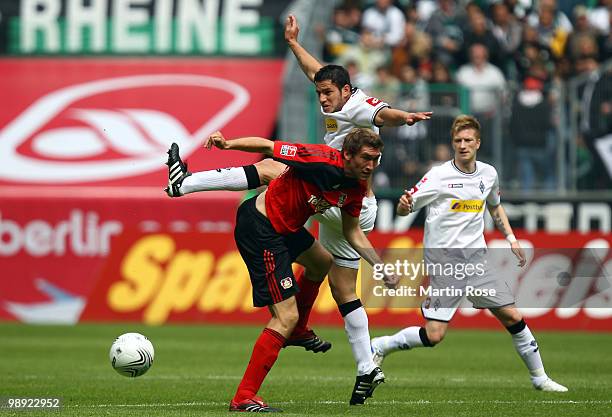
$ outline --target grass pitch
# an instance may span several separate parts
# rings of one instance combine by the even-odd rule
[[[362,407],[349,407],[348,402],[356,373],[344,330],[336,328],[317,328],[320,335],[333,341],[335,347],[325,354],[313,354],[300,348],[282,349],[278,361],[259,392],[268,403],[284,409],[284,415],[315,416],[351,415],[360,416],[567,416],[611,415],[612,402],[612,334],[563,333],[535,331],[547,371],[551,377],[570,388],[566,394],[541,393],[532,389],[527,372],[504,331],[464,331],[451,329],[444,343],[432,349],[420,349],[392,354],[383,364],[387,380]],[[0,397],[62,397],[63,405],[60,411],[38,410],[11,411],[0,408],[0,415],[125,416],[228,416],[227,407],[245,368],[260,327],[216,326],[175,326],[149,327],[137,325],[30,326],[0,323]],[[117,335],[129,331],[141,332],[151,339],[156,350],[154,366],[146,375],[133,379],[122,377],[111,368],[108,358],[109,346]],[[373,336],[389,332],[375,328]]]

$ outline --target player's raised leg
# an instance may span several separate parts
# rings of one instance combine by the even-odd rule
[[[541,357],[539,347],[535,338],[520,313],[514,305],[490,309],[490,310],[506,328],[511,335],[514,346],[517,352],[529,370],[531,380],[535,389],[550,392],[566,392],[569,390],[564,386],[557,383],[547,376]]]
[[[187,170],[187,166],[180,158],[178,145],[173,144],[168,152],[168,174],[169,182],[166,191],[170,197],[177,197],[194,192],[219,190],[234,191],[240,191],[257,188],[262,185],[266,185],[286,169],[286,165],[270,159],[265,159],[255,164],[238,167],[231,167],[191,173]]]

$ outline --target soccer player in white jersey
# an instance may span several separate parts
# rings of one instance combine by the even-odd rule
[[[432,112],[411,113],[390,108],[388,104],[367,95],[362,91],[352,87],[348,73],[345,68],[335,65],[323,65],[303,48],[298,41],[299,28],[295,16],[289,15],[285,25],[285,39],[308,79],[314,82],[326,125],[325,143],[340,150],[345,136],[355,127],[367,127],[378,133],[380,126],[391,126],[412,125],[417,122],[430,119]],[[371,374],[376,370],[369,344],[370,340],[367,315],[356,293],[356,281],[360,257],[343,236],[340,211],[331,208],[323,215],[314,217],[320,222],[319,237],[321,243],[333,256],[333,262],[328,274],[331,291],[345,322],[345,327],[357,366],[357,380],[353,394],[359,391],[359,377],[379,378]],[[258,188],[280,175],[287,168],[284,164],[268,159],[249,166],[199,172],[190,174],[177,153],[169,156],[169,177],[168,196],[175,197],[194,192],[213,190],[242,190]],[[309,315],[325,275],[314,271],[305,270],[302,275],[295,274],[300,290],[296,297],[300,318],[287,345],[301,346],[315,352],[324,352],[330,348],[331,344],[322,340],[307,326]],[[370,188],[364,200],[359,224],[366,233],[373,229],[378,205]]]
[[[460,252],[463,257],[468,253],[482,252],[486,245],[483,234],[484,226],[484,209],[486,205],[497,227],[505,236],[521,267],[526,263],[525,255],[511,228],[506,214],[500,202],[498,176],[494,166],[475,160],[481,143],[479,122],[473,116],[461,115],[454,120],[451,130],[454,159],[431,169],[411,190],[404,193],[397,206],[397,215],[404,216],[427,205],[429,210],[426,218],[424,239],[425,257],[435,257],[436,252]],[[545,372],[537,342],[515,305],[514,296],[503,280],[495,280],[485,273],[483,277],[470,282],[476,288],[496,290],[495,295],[467,297],[478,308],[487,308],[509,332],[516,350],[528,368],[533,386],[541,391],[566,392],[567,388],[550,379]],[[428,297],[421,306],[426,322],[425,327],[408,327],[393,335],[374,338],[371,343],[375,361],[379,366],[386,355],[396,351],[422,347],[432,347],[442,341],[450,322],[463,298],[460,294],[442,298]],[[430,276],[431,288],[450,288],[448,277]]]

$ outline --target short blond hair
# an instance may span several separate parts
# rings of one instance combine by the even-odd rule
[[[451,129],[451,139],[455,137],[457,133],[463,130],[468,129],[474,129],[476,132],[476,139],[480,141],[480,131],[481,127],[479,122],[474,116],[462,114],[456,117],[453,122]]]

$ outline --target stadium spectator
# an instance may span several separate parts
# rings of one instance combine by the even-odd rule
[[[512,57],[520,46],[522,35],[522,27],[521,25],[514,15],[511,14],[507,4],[498,1],[491,6],[492,18],[493,25],[492,30],[493,35],[495,36],[506,57]],[[503,66],[501,70],[505,70]]]
[[[541,0],[539,4],[538,13],[532,13],[527,20],[528,24],[537,31],[540,44],[545,46],[550,49],[553,57],[558,58],[563,56],[568,35],[572,32],[573,28],[570,21],[565,14],[557,9],[556,0]]]
[[[575,61],[580,56],[586,54],[594,54],[599,56],[597,41],[599,36],[599,32],[595,28],[591,26],[587,17],[587,11],[586,7],[582,5],[579,5],[574,8],[574,30],[568,37],[566,49],[566,54],[571,61]]]
[[[373,96],[378,98],[394,107],[398,105],[401,90],[400,81],[395,77],[391,73],[388,66],[382,65],[376,69],[376,75],[373,83],[370,88],[369,93]]]
[[[359,41],[359,33],[352,29],[348,10],[343,7],[337,7],[333,13],[333,24],[326,32],[325,36],[324,53],[324,59],[329,62],[334,61],[339,56],[343,54],[348,46],[357,44]]]
[[[540,189],[553,190],[555,185],[554,165],[550,162],[555,160],[557,145],[555,141],[555,134],[552,123],[552,111],[549,98],[544,90],[544,80],[532,75],[524,80],[522,89],[516,94],[512,104],[512,115],[510,121],[510,135],[512,142],[514,160],[517,161],[517,176],[520,180],[521,190],[533,191],[537,183]]]
[[[481,44],[485,46],[489,52],[489,61],[503,71],[505,68],[505,61],[506,57],[503,50],[494,34],[487,26],[487,20],[485,16],[479,8],[475,8],[469,15],[467,30],[465,30],[463,36],[464,40],[461,51],[462,59],[462,63],[469,62],[469,51],[474,44]]]
[[[481,143],[480,126],[477,120],[471,116],[462,115],[456,118],[451,131],[451,143],[454,150],[454,159],[431,169],[411,190],[404,193],[397,206],[397,214],[403,216],[429,205],[425,226],[424,245],[424,261],[426,265],[440,265],[452,262],[465,267],[470,263],[474,268],[479,262],[485,263],[486,244],[483,234],[485,205],[491,215],[497,228],[503,233],[521,268],[526,264],[525,254],[513,233],[500,200],[498,175],[494,167],[476,160],[478,150]],[[386,356],[398,350],[408,350],[420,347],[433,347],[444,339],[449,324],[466,293],[462,291],[455,292],[456,288],[466,289],[466,282],[473,288],[495,290],[494,295],[473,295],[466,297],[478,308],[487,308],[510,333],[514,347],[528,369],[533,387],[538,390],[554,392],[566,392],[567,388],[550,379],[545,372],[537,342],[515,305],[515,298],[503,277],[494,278],[490,267],[484,267],[484,273],[463,277],[441,273],[431,273],[430,287],[441,292],[427,297],[420,307],[426,322],[425,327],[414,326],[405,328],[394,335],[374,338],[371,343],[377,363],[381,364]],[[473,206],[462,208],[461,202],[480,202],[479,210],[475,214]]]
[[[393,0],[376,0],[375,4],[364,11],[362,19],[362,27],[373,33],[379,43],[385,47],[392,48],[400,44],[404,36],[405,17],[401,9],[393,5]]]
[[[431,38],[425,33],[419,30],[414,22],[408,21],[405,25],[405,36],[398,46],[393,49],[392,54],[392,71],[395,76],[401,77],[400,72],[405,65],[410,65],[416,68],[423,63],[429,61],[432,49]]]
[[[487,137],[495,137],[494,130],[494,120],[501,107],[506,81],[500,69],[488,62],[488,50],[483,44],[473,44],[470,50],[470,63],[464,65],[457,70],[456,79],[458,84],[468,89],[470,93],[470,109],[480,120],[482,124],[482,128]],[[481,153],[485,159],[491,158],[493,147],[492,143],[486,143],[481,150]]]
[[[432,37],[434,59],[450,67],[455,67],[456,63],[456,55],[460,52],[463,41],[463,32],[461,28],[465,21],[465,13],[456,5],[454,0],[438,0],[438,8],[431,16],[424,31]]]
[[[390,58],[390,51],[380,48],[380,45],[372,32],[367,29],[363,29],[360,36],[360,40],[358,44],[349,46],[342,55],[339,56],[336,61],[339,65],[345,66],[347,62],[353,61],[357,64],[358,72],[374,79],[377,67],[389,64]]]
[[[602,33],[602,34],[607,35],[610,33],[610,18],[612,7],[612,0],[599,0],[597,7],[589,11],[587,15],[589,21],[591,25]]]
[[[235,231],[236,244],[247,267],[253,288],[253,303],[255,307],[269,307],[272,317],[256,342],[249,363],[230,406],[230,411],[267,412],[281,411],[268,406],[257,395],[260,386],[277,359],[280,349],[284,347],[299,320],[298,304],[295,295],[301,290],[292,270],[292,263],[297,261],[311,271],[318,269],[324,275],[331,265],[331,256],[303,226],[309,217],[326,211],[331,207],[342,207],[342,232],[353,248],[371,265],[383,263],[360,227],[359,218],[368,187],[367,182],[371,176],[383,149],[383,143],[377,134],[366,128],[352,130],[345,138],[341,151],[325,145],[303,145],[252,137],[241,138],[227,141],[219,131],[210,135],[205,146],[209,149],[214,146],[220,149],[262,153],[289,166],[283,175],[273,180],[263,193],[244,202],[238,209]],[[377,366],[371,372],[357,377],[350,404],[363,404],[379,383],[384,382],[384,374]],[[168,162],[169,167],[179,160],[177,146],[173,145]]]

